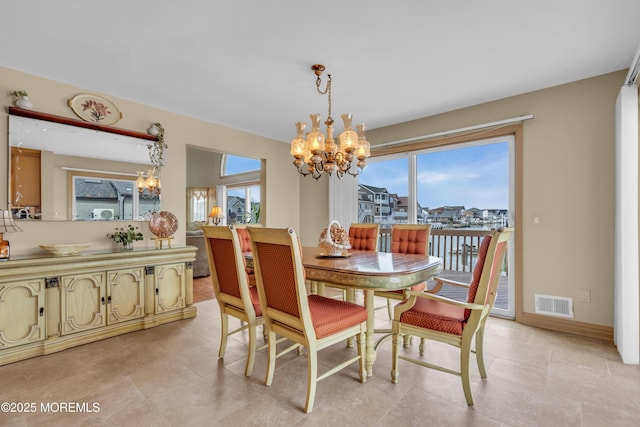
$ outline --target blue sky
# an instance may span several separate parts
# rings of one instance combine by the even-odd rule
[[[493,209],[508,209],[508,165],[508,145],[505,141],[490,144],[419,154],[417,158],[417,184],[418,201],[422,207],[434,208],[446,205],[462,205],[466,208]],[[400,196],[408,196],[408,158],[401,158],[377,162],[369,160],[368,165],[361,173],[359,182],[378,187],[384,187],[392,193],[396,193]]]
[[[257,170],[261,169],[261,161],[257,159],[242,157],[228,154],[226,161],[226,174],[235,174],[248,171]]]

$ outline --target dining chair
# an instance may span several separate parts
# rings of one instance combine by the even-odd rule
[[[392,230],[390,252],[394,253],[413,254],[428,256],[428,249],[431,225],[429,224],[392,224]],[[389,291],[376,291],[374,295],[380,297],[386,298],[386,306],[390,320],[393,317],[391,300],[401,301],[405,299],[405,290],[393,290]],[[416,291],[424,291],[426,288],[426,283],[421,283],[411,287],[409,290]]]
[[[249,335],[248,354],[245,370],[245,375],[250,376],[252,372],[256,350],[256,333],[257,327],[264,324],[264,320],[256,286],[249,286],[245,258],[241,249],[241,242],[236,228],[231,224],[230,226],[203,226],[209,263],[215,296],[220,308],[222,332],[218,358],[224,358],[228,336],[247,329]],[[229,332],[229,315],[241,320],[241,327]]]
[[[489,314],[493,307],[497,292],[497,288],[507,247],[507,243],[513,232],[512,228],[501,228],[484,237],[479,249],[478,259],[473,274],[471,283],[467,284],[437,277],[435,281],[452,285],[464,287],[468,289],[466,302],[454,300],[429,292],[407,291],[408,299],[395,307],[392,325],[392,359],[391,382],[397,383],[399,375],[398,360],[402,359],[425,367],[460,376],[466,401],[470,407],[474,404],[470,385],[469,372],[470,353],[475,353],[481,378],[487,377],[483,359],[483,340],[484,328]],[[438,341],[457,347],[460,351],[459,372],[439,365],[400,354],[400,342],[403,335],[417,336],[424,340]],[[419,354],[424,356],[424,346],[421,342]],[[472,349],[472,341],[475,335],[475,349]]]
[[[251,253],[252,249],[251,241],[250,236],[247,230],[248,227],[261,227],[261,224],[234,224],[234,228],[236,229],[240,242],[240,249],[243,254]],[[248,275],[249,286],[256,286],[255,274],[254,269],[245,265],[245,269]]]
[[[339,371],[355,362],[359,362],[359,382],[366,382],[365,359],[365,337],[367,314],[365,308],[359,305],[318,295],[308,295],[305,283],[305,276],[301,249],[298,237],[293,229],[257,228],[250,228],[258,291],[267,329],[268,339],[268,364],[265,384],[269,387],[272,383],[275,369],[277,336],[282,336],[305,347],[308,354],[308,377],[306,401],[304,411],[309,414],[313,409],[317,382]],[[358,354],[330,369],[318,376],[318,351],[350,337],[355,337],[357,341]]]

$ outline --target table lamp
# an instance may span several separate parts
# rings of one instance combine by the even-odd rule
[[[219,225],[223,217],[222,212],[222,208],[219,206],[213,206],[209,214],[209,218],[211,218],[211,220],[215,225]]]
[[[9,242],[3,239],[3,234],[9,232],[17,232],[22,231],[15,223],[13,219],[10,211],[4,210],[0,210],[0,261],[5,261],[9,260],[10,256],[10,246]]]

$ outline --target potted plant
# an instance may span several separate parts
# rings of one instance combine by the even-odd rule
[[[20,108],[27,109],[32,109],[33,107],[32,103],[29,101],[27,92],[23,90],[17,90],[12,92],[13,97],[14,95],[15,101],[15,105]]]
[[[123,248],[129,250],[133,248],[133,241],[140,241],[144,239],[144,237],[142,233],[138,231],[139,228],[130,224],[126,227],[116,227],[114,232],[106,236],[114,240],[114,242],[121,244]]]

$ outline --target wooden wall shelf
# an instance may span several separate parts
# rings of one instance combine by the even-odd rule
[[[61,116],[10,106],[9,109],[9,114],[19,116],[43,120],[63,124],[96,130],[138,138],[153,141],[157,141],[158,137],[143,132],[133,131],[115,127],[102,125],[71,118]]]

